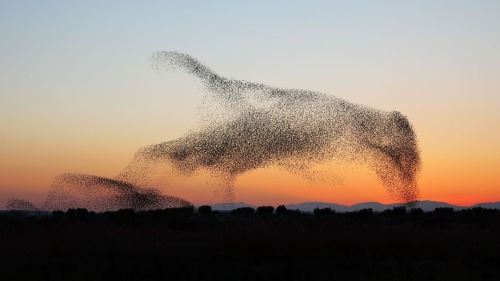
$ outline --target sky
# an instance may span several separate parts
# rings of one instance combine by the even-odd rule
[[[150,67],[149,58],[156,50],[173,50],[193,55],[220,75],[287,88],[309,89],[386,111],[396,110],[406,115],[413,125],[418,138],[423,163],[418,182],[422,200],[436,200],[462,205],[500,201],[500,16],[500,1],[200,1],[0,1],[0,210],[11,196],[39,203],[44,201],[53,178],[59,174],[71,172],[114,177],[128,164],[137,148],[178,138],[195,129],[199,122],[197,112],[204,93],[195,78],[181,72],[156,72]],[[272,205],[313,201],[333,202],[348,205],[366,201],[393,202],[373,173],[361,166],[352,168],[341,184],[314,184],[275,167],[255,170],[239,176],[235,185],[236,200],[258,205]],[[167,192],[199,205],[222,201],[222,197],[202,183],[208,180],[203,173],[194,178],[181,180]]]

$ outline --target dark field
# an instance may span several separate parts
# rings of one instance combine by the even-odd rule
[[[272,209],[259,208],[256,213],[248,209],[241,209],[232,213],[217,213],[204,208],[196,212],[191,208],[138,212],[127,210],[98,214],[77,210],[57,212],[47,217],[32,217],[19,212],[5,212],[0,214],[0,280],[261,280],[500,280],[500,211],[477,208],[456,212],[451,209],[442,208],[429,213],[399,208],[376,214],[369,209],[342,214],[324,209],[308,214],[280,209],[275,214]]]

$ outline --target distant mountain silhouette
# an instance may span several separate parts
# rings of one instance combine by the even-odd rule
[[[321,202],[305,202],[303,203],[291,204],[285,205],[287,209],[294,210],[299,210],[303,212],[313,212],[315,208],[330,208],[338,212],[350,212],[370,208],[374,211],[379,212],[403,205],[398,203],[392,204],[384,204],[377,202],[366,202],[355,204],[351,206],[333,203]],[[480,207],[500,210],[500,202],[479,203],[472,206],[465,206],[453,205],[445,202],[424,200],[418,202],[414,208],[421,208],[423,211],[428,212],[434,211],[435,208],[450,207],[457,211],[460,210],[469,208]],[[212,205],[212,210],[227,211],[242,207],[256,207],[239,201],[238,203],[221,203]]]
[[[472,206],[462,206],[454,205],[444,202],[425,200],[424,201],[420,201],[418,202],[416,207],[420,208],[424,211],[432,211],[436,208],[449,207],[453,208],[455,211],[474,207]]]
[[[402,204],[393,204],[387,205],[377,202],[363,202],[365,203],[360,203],[352,205],[349,209],[349,211],[355,211],[363,209],[367,209],[370,208],[374,210],[372,211],[383,211],[387,209],[391,209],[396,206],[400,206]]]
[[[287,210],[288,209],[295,210],[299,210],[303,212],[313,212],[315,208],[330,208],[338,212],[345,212],[349,211],[349,206],[338,204],[333,203],[317,202],[306,202],[304,203],[294,204],[290,204],[286,205]]]
[[[402,205],[397,203],[393,204],[384,204],[377,202],[366,202],[355,204],[351,206],[333,203],[319,202],[305,202],[303,203],[291,204],[285,205],[288,210],[299,210],[303,212],[313,212],[315,208],[330,208],[338,212],[350,212],[370,208],[375,212],[379,212],[397,207]],[[500,202],[488,202],[480,203],[470,206],[460,206],[438,201],[423,200],[418,202],[415,207],[421,209],[426,212],[432,212],[435,208],[450,207],[456,211],[464,209],[479,207],[491,209],[496,209],[500,210]],[[211,206],[213,211],[231,211],[231,210],[243,207],[248,207],[257,208],[257,206],[251,205],[244,202],[237,202],[235,203],[222,203],[212,204]],[[52,212],[44,211],[18,210],[24,214],[28,214],[31,216],[48,216]],[[0,210],[0,214],[3,213],[10,212],[7,210]]]
[[[298,209],[305,212],[312,212],[316,208],[330,208],[338,212],[347,212],[370,208],[378,212],[393,208],[402,205],[397,203],[393,204],[384,204],[377,202],[368,202],[360,203],[349,206],[339,204],[320,202],[306,202],[308,203],[292,204],[285,206],[290,209]],[[436,201],[424,200],[418,202],[415,207],[421,209],[426,212],[434,211],[435,208],[446,207],[450,207],[455,210],[459,210],[476,207],[479,207],[495,209],[500,209],[500,202],[488,203],[481,203],[471,206],[464,206],[454,205],[444,202]]]
[[[239,202],[235,203],[219,203],[211,205],[212,209],[212,210],[217,211],[231,211],[231,210],[243,207],[248,207],[257,208],[254,206],[250,205],[243,202]]]
[[[383,211],[387,209],[391,209],[394,207],[402,205],[400,204],[391,204],[387,205],[376,202],[367,202],[355,204],[351,206],[344,205],[332,203],[318,202],[305,202],[307,203],[291,204],[285,206],[289,209],[297,209],[304,212],[312,212],[316,208],[330,208],[338,212],[348,212],[371,208],[374,211]]]
[[[493,209],[499,209],[500,211],[500,202],[486,202],[484,203],[480,203],[473,206],[471,207],[479,207]]]

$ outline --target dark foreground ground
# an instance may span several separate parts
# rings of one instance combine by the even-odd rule
[[[138,213],[126,209],[115,213],[94,214],[85,212],[57,213],[50,217],[31,217],[14,212],[0,214],[0,280],[500,280],[500,213],[495,210],[478,209],[455,212],[451,210],[437,210],[428,214],[418,211],[406,212],[400,209],[379,213],[363,210],[355,213],[337,214],[328,210],[319,210],[314,214],[284,211],[278,214],[266,212],[255,214],[248,210],[234,214],[208,213],[200,214],[188,209],[179,211],[154,211]]]

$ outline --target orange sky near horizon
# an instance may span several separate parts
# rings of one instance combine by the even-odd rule
[[[373,172],[362,166],[354,166],[338,175],[343,179],[340,183],[311,182],[277,167],[262,168],[248,172],[238,177],[234,188],[236,200],[255,205],[274,205],[318,201],[350,205],[362,202],[375,201],[388,204],[395,202],[386,191]],[[0,162],[1,166],[0,173],[1,181],[0,203],[4,205],[9,196],[30,200],[40,204],[45,198],[53,178],[60,173],[73,172],[109,177],[116,176],[127,163],[133,153],[125,156],[122,148],[115,146],[111,150],[103,147],[112,147],[112,143],[103,144],[100,149],[97,140],[93,150],[76,152],[70,148],[53,147],[47,146],[45,151],[39,151],[29,146],[18,155],[9,158],[18,161],[10,161],[7,166],[5,161]],[[420,200],[444,201],[453,204],[467,206],[482,202],[500,201],[500,176],[495,168],[500,164],[494,155],[471,155],[454,153],[450,149],[439,154],[429,155],[423,145],[423,163],[422,170],[419,175]],[[208,173],[201,172],[201,175],[181,179],[177,185],[162,191],[166,194],[180,197],[198,205],[221,202],[225,199],[216,189],[204,184],[204,180],[210,181]]]
[[[186,133],[195,121],[196,105],[185,109],[184,119],[169,115],[159,108],[155,116],[146,116],[135,123],[107,117],[100,122],[86,112],[75,115],[59,114],[50,118],[34,116],[23,123],[9,122],[9,118],[1,120],[3,130],[0,140],[0,209],[9,197],[19,197],[39,203],[44,200],[53,178],[61,173],[82,173],[112,178],[121,172],[139,147],[177,138]],[[444,201],[459,205],[471,205],[481,202],[500,201],[500,145],[500,131],[496,128],[500,121],[495,102],[484,104],[481,110],[447,108],[440,105],[436,107],[415,101],[412,107],[404,104],[402,111],[414,125],[422,157],[422,168],[419,178],[421,200]],[[236,200],[256,205],[269,204],[273,205],[311,201],[322,201],[349,205],[365,201],[393,202],[375,176],[362,167],[354,168],[343,174],[344,180],[343,184],[312,184],[297,176],[273,167],[249,172],[238,178],[235,187]],[[221,202],[223,198],[194,181],[185,188],[174,189],[175,195],[197,204]],[[169,75],[158,75],[157,81],[166,80],[158,92],[171,90]],[[200,97],[196,86],[183,87],[181,91]],[[148,122],[153,118],[177,121],[165,124]],[[184,77],[184,83],[192,86],[193,80],[177,73],[174,78]],[[152,102],[145,100],[144,107]],[[477,101],[471,101],[471,107]],[[500,89],[496,87],[490,91]]]
[[[16,197],[41,203],[45,198],[53,178],[61,173],[82,173],[112,178],[121,172],[139,147],[177,138],[186,133],[193,123],[195,112],[195,106],[186,110],[185,116],[192,116],[168,124],[152,123],[146,126],[150,117],[146,116],[127,130],[124,124],[109,118],[100,123],[96,121],[85,122],[85,117],[74,127],[75,116],[61,114],[47,120],[35,117],[24,124],[4,123],[0,147],[0,209],[9,197]],[[495,104],[489,102],[479,111],[448,109],[429,105],[423,114],[411,108],[402,109],[414,126],[422,155],[422,169],[419,176],[419,184],[421,199],[447,202],[465,206],[483,202],[500,201],[500,149],[499,145],[500,131],[494,129],[500,119],[495,111]],[[314,201],[330,202],[350,205],[365,201],[394,203],[376,177],[364,167],[358,167],[341,174],[345,180],[340,184],[311,183],[286,171],[271,167],[248,172],[239,177],[235,185],[236,200],[256,205],[272,205]],[[164,193],[181,197],[198,205],[223,201],[223,197],[194,180],[183,188],[174,188]],[[169,79],[158,91],[169,89]],[[189,87],[179,89],[187,92],[200,91]],[[159,75],[156,79],[168,79],[169,75]],[[161,118],[170,119],[168,115],[157,113]],[[193,84],[193,80],[184,77],[187,84]],[[174,78],[183,77],[177,73]]]

